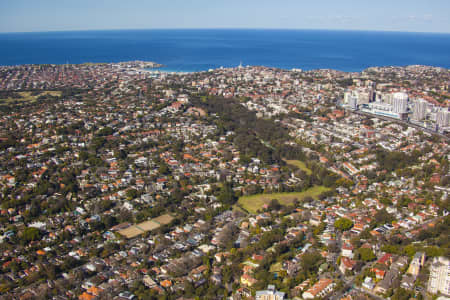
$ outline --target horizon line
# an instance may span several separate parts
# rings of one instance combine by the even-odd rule
[[[110,31],[146,31],[169,30],[256,30],[279,31],[283,30],[288,31],[334,31],[357,32],[369,32],[392,33],[433,34],[450,35],[450,32],[419,31],[386,30],[368,29],[337,29],[315,28],[281,28],[247,27],[208,27],[204,28],[200,27],[183,28],[179,27],[169,27],[165,28],[127,28],[93,29],[78,29],[56,30],[28,31],[6,31],[4,32],[0,31],[0,34],[17,34],[40,33],[52,33],[75,32]]]

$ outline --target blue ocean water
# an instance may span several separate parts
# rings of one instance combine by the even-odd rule
[[[114,62],[136,60],[154,61],[166,65],[166,70],[187,72],[206,70],[213,68],[238,66],[242,61],[242,65],[261,65],[286,69],[299,68],[306,70],[328,68],[346,71],[359,71],[372,66],[400,66],[418,64],[450,68],[450,34],[355,31],[291,30],[199,29],[191,30],[121,30],[99,31],[48,32],[38,33],[0,33],[0,65],[35,64],[56,64],[94,62]]]

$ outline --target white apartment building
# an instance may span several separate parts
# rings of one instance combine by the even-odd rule
[[[420,121],[426,117],[428,103],[426,100],[422,99],[417,99],[414,103],[413,114],[412,118],[415,120]]]
[[[439,110],[437,113],[436,120],[437,124],[440,128],[449,126],[450,124],[450,111],[446,110]]]
[[[408,95],[405,93],[398,92],[400,93],[395,93],[393,96],[393,111],[396,113],[402,114],[407,112]]]
[[[430,268],[430,274],[428,284],[428,292],[434,294],[439,292],[447,296],[450,296],[450,259],[443,257],[435,257]]]

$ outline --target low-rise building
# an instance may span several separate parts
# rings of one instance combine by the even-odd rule
[[[257,291],[256,292],[255,299],[258,300],[281,300],[285,299],[285,294],[284,292],[276,291],[275,286],[271,285],[270,284],[267,288],[267,290]]]
[[[411,262],[407,272],[412,275],[416,277],[419,273],[420,269],[424,264],[425,260],[425,253],[421,252],[417,252],[413,258]]]
[[[326,278],[322,278],[302,295],[304,299],[313,299],[317,297],[323,297],[325,296],[332,291],[335,285],[331,279]]]

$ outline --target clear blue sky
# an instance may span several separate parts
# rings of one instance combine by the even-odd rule
[[[0,0],[0,32],[57,31],[66,30],[114,29],[192,28],[281,28],[304,29],[332,29],[442,32],[450,33],[450,0],[162,0],[158,1],[154,0]]]

